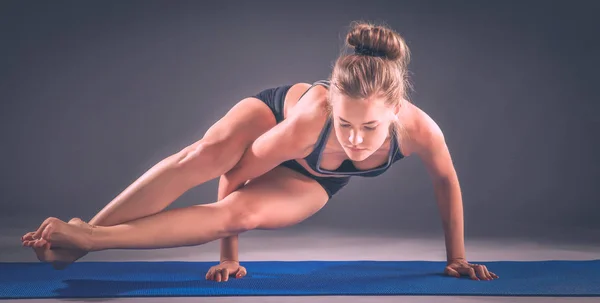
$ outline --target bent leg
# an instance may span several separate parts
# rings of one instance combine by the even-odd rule
[[[258,137],[276,124],[275,120],[269,108],[261,101],[255,98],[246,98],[239,102],[207,131],[203,138],[157,164],[137,180],[99,212],[89,223],[93,225],[106,226],[117,224],[154,214],[164,209],[188,190],[223,174],[233,167],[240,159],[248,145]]]
[[[299,223],[318,211],[326,204],[328,197],[326,193],[316,181],[284,167],[277,168],[250,182],[246,186],[215,203],[170,210],[122,224],[105,227],[100,226],[88,229],[73,226],[56,219],[44,227],[43,237],[54,246],[65,247],[74,247],[90,251],[110,249],[141,249],[164,248],[199,245],[221,238],[241,233],[251,229],[269,229],[286,227]]]

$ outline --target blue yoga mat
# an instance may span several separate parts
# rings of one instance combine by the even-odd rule
[[[48,263],[0,263],[0,299],[40,298],[143,297],[194,296],[252,296],[361,295],[456,295],[503,296],[600,296],[600,260],[578,261],[516,261],[474,262],[484,264],[501,278],[490,281],[475,281],[465,277],[459,279],[442,275],[445,262],[431,261],[266,261],[243,262],[249,272],[246,277],[219,283],[205,280],[205,273],[215,262],[78,262],[61,271],[53,269]]]

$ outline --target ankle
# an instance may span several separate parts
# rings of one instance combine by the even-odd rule
[[[101,250],[99,245],[100,235],[102,233],[101,228],[103,227],[99,227],[91,225],[89,226],[91,227],[86,234],[85,244],[84,251],[89,252]]]

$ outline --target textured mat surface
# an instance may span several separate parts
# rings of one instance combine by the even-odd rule
[[[168,296],[264,296],[389,295],[467,295],[490,296],[600,296],[600,260],[578,261],[504,261],[488,262],[470,261],[474,263],[484,264],[501,278],[491,281],[474,281],[464,277],[459,279],[442,275],[445,262],[427,261],[266,261],[243,262],[249,272],[246,277],[220,283],[205,280],[204,276],[209,267],[217,263],[211,262],[79,262],[61,271],[54,270],[50,265],[41,263],[0,263],[0,299],[37,298],[147,297]]]

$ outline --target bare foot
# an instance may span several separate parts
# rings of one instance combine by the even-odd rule
[[[69,265],[87,254],[91,246],[89,238],[93,227],[85,222],[78,218],[73,218],[67,223],[55,218],[48,218],[40,227],[37,231],[28,233],[22,237],[23,246],[28,246],[33,248],[38,259],[43,262],[51,263],[55,269],[64,269]]]

